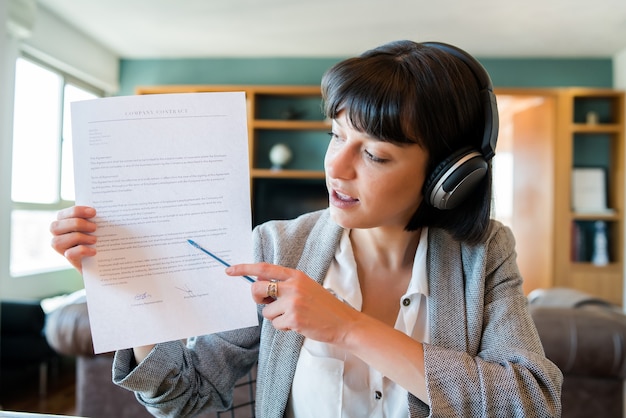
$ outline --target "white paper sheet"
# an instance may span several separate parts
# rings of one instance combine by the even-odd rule
[[[191,239],[231,264],[252,261],[252,254],[248,151],[245,95],[241,92],[149,95],[106,98],[72,103],[72,117],[76,204],[94,206],[97,211],[97,256],[83,260],[83,273],[95,351],[99,353],[136,346],[180,339],[258,324],[256,306],[250,296],[250,284],[241,278],[225,275],[223,266],[186,242]]]

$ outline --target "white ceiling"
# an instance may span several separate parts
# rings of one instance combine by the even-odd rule
[[[440,41],[454,44],[479,57],[610,57],[626,48],[626,0],[321,0],[38,0],[40,5],[98,41],[123,58],[206,57],[342,57],[354,55],[390,40],[403,39]]]

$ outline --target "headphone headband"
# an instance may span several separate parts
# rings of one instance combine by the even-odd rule
[[[495,150],[499,128],[499,119],[496,100],[491,79],[488,73],[480,63],[471,55],[459,48],[448,44],[437,42],[426,42],[421,45],[435,48],[443,51],[463,61],[470,69],[478,82],[480,89],[481,100],[484,111],[484,130],[481,145],[481,152],[486,160],[490,160],[495,154]]]
[[[499,120],[496,99],[491,80],[488,73],[477,60],[464,51],[454,46],[437,42],[425,42],[424,46],[438,49],[459,59],[470,69],[476,79],[479,86],[480,101],[483,107],[484,121],[483,136],[481,142],[480,150],[469,147],[458,150],[439,164],[424,183],[424,196],[428,204],[438,209],[453,209],[466,200],[488,173],[489,169],[488,161],[495,155],[495,149],[498,133]]]

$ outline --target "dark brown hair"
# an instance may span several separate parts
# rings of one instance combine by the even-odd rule
[[[335,119],[341,111],[345,111],[348,120],[354,128],[382,140],[397,144],[417,144],[428,152],[427,176],[449,156],[462,148],[471,147],[480,149],[484,121],[478,83],[471,69],[460,59],[437,48],[410,41],[396,41],[368,51],[357,57],[347,59],[336,64],[325,73],[322,79],[322,89],[325,116]],[[488,173],[472,195],[454,209],[440,210],[429,205],[425,198],[407,226],[406,230],[415,230],[423,226],[440,227],[450,232],[456,239],[474,243],[482,241],[487,234],[491,212],[491,163]]]

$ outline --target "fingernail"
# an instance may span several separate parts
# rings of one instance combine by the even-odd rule
[[[225,270],[226,273],[229,274],[233,273],[234,270],[233,267],[227,267]]]

